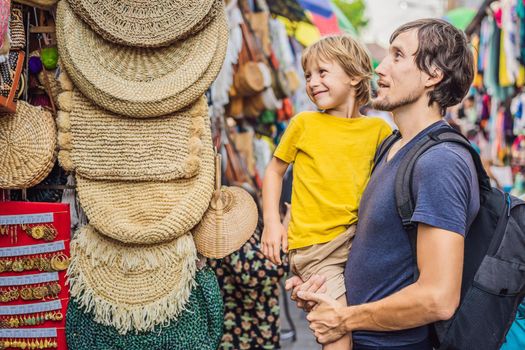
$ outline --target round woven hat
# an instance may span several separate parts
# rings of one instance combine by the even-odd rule
[[[200,169],[200,155],[205,124],[205,119],[209,119],[206,100],[203,96],[194,104],[185,109],[163,117],[143,119],[134,119],[117,115],[102,109],[94,104],[76,89],[71,92],[64,92],[58,97],[60,109],[57,120],[59,131],[58,137],[60,149],[59,160],[64,169],[73,171],[85,178],[103,180],[167,181],[195,176]]]
[[[207,27],[185,40],[177,42],[167,47],[154,49],[138,48],[119,45],[104,40],[74,14],[66,1],[60,1],[57,10],[57,40],[61,60],[73,82],[84,95],[103,108],[122,115],[138,118],[161,116],[174,112],[190,104],[204,94],[218,74],[225,56],[228,39],[228,27],[224,10],[224,4],[220,2],[221,9]]]
[[[216,155],[216,189],[214,193],[209,207],[199,224],[192,230],[197,250],[201,254],[210,258],[222,258],[237,250],[250,239],[254,232],[257,224],[258,216],[258,212],[256,204],[250,194],[245,190],[239,187],[229,187],[223,186],[221,189],[220,155]]]
[[[71,262],[67,271],[71,296],[88,312],[92,312],[95,321],[104,325],[115,327],[119,332],[124,334],[130,331],[150,331],[157,325],[166,325],[183,311],[194,284],[197,256],[192,237],[189,233],[169,242],[149,247],[127,245],[101,237],[93,228],[87,226],[80,230],[76,238],[71,241]],[[143,263],[145,252],[154,263],[148,265]],[[85,244],[91,240],[96,241],[100,246],[95,249],[88,249],[95,244]],[[126,260],[134,260],[138,262],[131,265]]]
[[[56,154],[56,127],[54,118],[51,114],[40,107],[33,106],[23,101],[18,101],[16,113],[0,114],[0,188],[11,189],[29,188],[37,184],[45,178],[53,168]]]
[[[198,1],[190,0],[182,0],[172,1],[168,0],[156,1],[124,0],[115,1],[79,0],[68,0],[71,7],[80,18],[90,25],[92,29],[107,40],[119,44],[140,47],[154,47],[165,46],[194,33],[203,28],[216,14],[211,11],[213,4],[223,0],[202,0]]]
[[[173,239],[186,233],[200,221],[210,201],[214,186],[214,162],[209,118],[205,118],[205,126],[202,138],[201,160],[200,169],[197,175],[191,178],[184,178],[165,182],[141,181],[113,181],[88,179],[76,173],[78,195],[81,204],[90,222],[99,232],[112,238],[126,243],[139,244],[154,244]]]

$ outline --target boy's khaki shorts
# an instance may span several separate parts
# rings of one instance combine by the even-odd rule
[[[344,271],[349,252],[356,230],[356,225],[351,225],[346,231],[329,242],[292,250],[289,253],[289,261],[292,272],[297,275],[304,281],[308,280],[314,273],[325,277],[327,289],[326,294],[335,299],[337,299],[345,294]]]

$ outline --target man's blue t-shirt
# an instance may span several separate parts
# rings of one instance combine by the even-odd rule
[[[397,152],[392,159],[387,161],[385,156],[377,166],[361,199],[357,229],[345,270],[346,293],[348,305],[356,305],[380,300],[396,292],[413,283],[414,266],[412,253],[407,233],[403,227],[396,208],[394,189],[396,173],[401,161],[411,147],[428,132],[447,125],[441,120],[428,127]],[[427,150],[417,161],[414,169],[413,188],[415,199],[415,210],[412,220],[457,233],[464,236],[479,210],[479,187],[474,163],[468,150],[461,145],[450,143],[444,143]],[[354,344],[364,346],[400,346],[420,343],[428,337],[428,325],[402,331],[382,332],[357,331],[353,333]]]

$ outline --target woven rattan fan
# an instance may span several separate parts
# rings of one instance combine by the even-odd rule
[[[193,231],[196,246],[199,253],[207,257],[214,258],[222,258],[239,249],[253,234],[257,224],[258,214],[257,207],[253,199],[249,193],[240,187],[221,187],[221,155],[216,155],[216,179],[215,190],[209,208],[205,213],[201,221]]]

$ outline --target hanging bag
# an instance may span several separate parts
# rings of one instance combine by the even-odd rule
[[[258,216],[257,207],[252,197],[243,189],[239,187],[233,187],[221,186],[221,156],[216,154],[216,163],[215,190],[208,209],[205,213],[200,223],[192,230],[197,250],[201,254],[210,258],[222,258],[236,251],[250,239],[254,232],[257,224]]]
[[[10,51],[8,60],[0,64],[0,111],[13,113],[16,112],[16,104],[18,97],[18,90],[20,83],[24,60],[25,55],[23,51]]]
[[[23,14],[22,9],[20,5],[14,5],[11,10],[11,17],[9,27],[11,39],[11,50],[23,50],[26,45],[26,36],[23,19]]]

